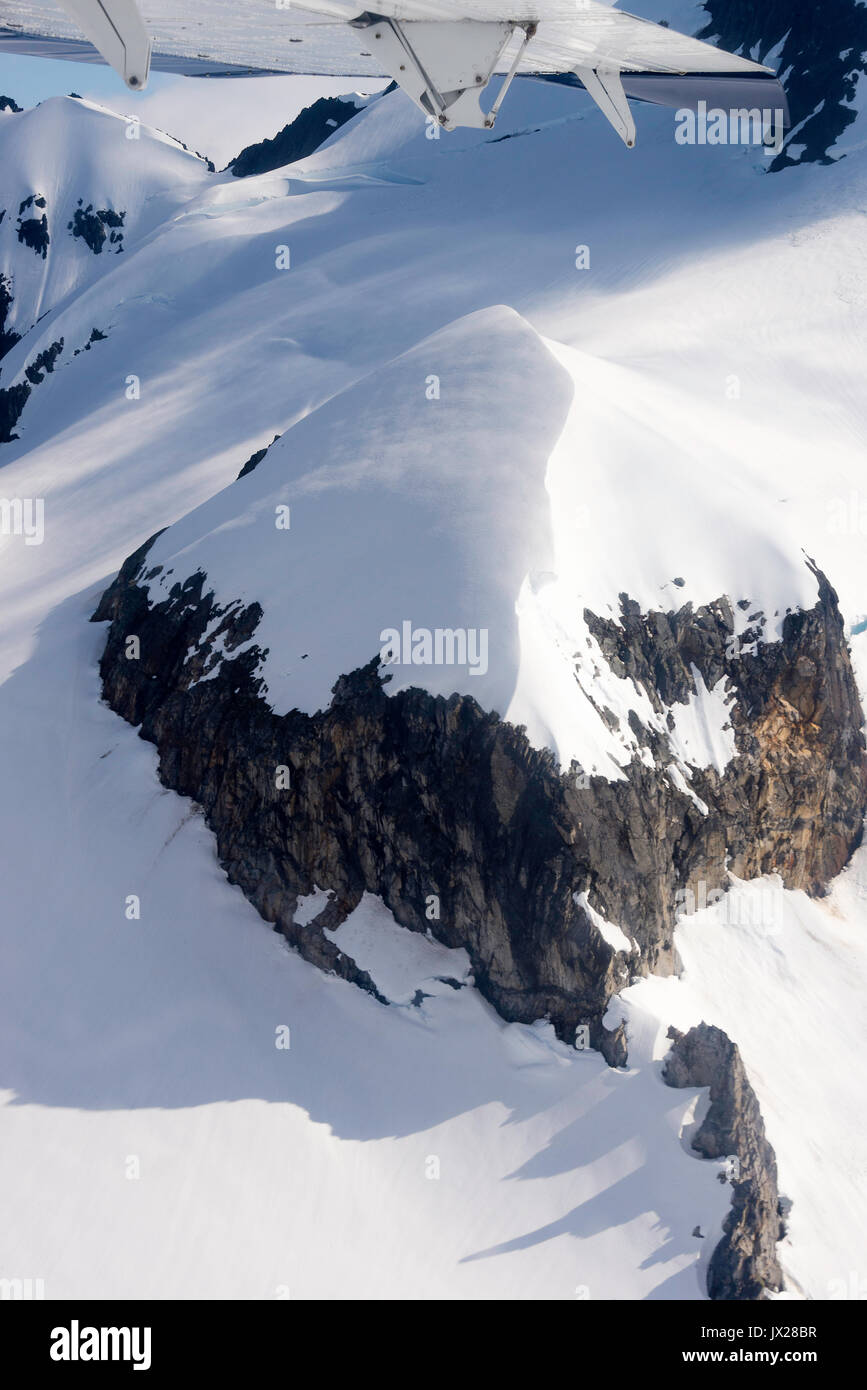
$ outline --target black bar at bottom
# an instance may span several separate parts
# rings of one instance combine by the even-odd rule
[[[823,1302],[781,1300],[753,1303],[596,1302],[577,1299],[569,1306],[528,1301],[522,1306],[450,1302],[444,1314],[421,1301],[401,1303],[398,1312],[384,1303],[240,1302],[176,1302],[0,1301],[0,1335],[7,1357],[15,1353],[16,1368],[48,1374],[49,1381],[104,1373],[162,1384],[186,1372],[219,1374],[222,1379],[280,1366],[291,1380],[319,1356],[330,1379],[344,1365],[358,1374],[366,1365],[393,1366],[402,1347],[403,1376],[412,1373],[405,1360],[414,1343],[426,1366],[442,1357],[464,1359],[460,1348],[469,1338],[489,1377],[502,1357],[504,1372],[514,1371],[514,1348],[532,1336],[536,1357],[545,1348],[579,1367],[591,1349],[611,1370],[667,1373],[679,1366],[700,1381],[710,1367],[730,1372],[809,1369],[826,1379],[856,1361],[864,1320],[858,1299]],[[322,1324],[330,1330],[326,1341],[320,1337]]]

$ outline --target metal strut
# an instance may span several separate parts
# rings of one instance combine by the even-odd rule
[[[517,72],[520,62],[531,39],[535,36],[537,29],[537,22],[531,22],[517,26],[524,28],[524,37],[498,95],[488,113],[485,124],[489,128],[493,128],[498,113],[502,103]]]
[[[534,22],[442,21],[403,21],[367,12],[352,22],[353,27],[371,28],[377,51],[386,70],[425,114],[449,130],[462,126],[482,129],[493,127],[499,109],[537,27]],[[523,39],[496,100],[488,114],[482,111],[478,100],[517,29],[523,30]]]
[[[589,94],[607,119],[629,148],[634,147],[636,135],[635,124],[623,87],[620,70],[616,68],[602,68],[576,67],[575,73]]]
[[[536,21],[405,21],[366,12],[351,22],[353,27],[370,29],[384,68],[427,116],[449,130],[461,127],[491,129],[528,46],[538,30]],[[623,87],[620,68],[613,66],[576,66],[575,74],[629,149],[635,145],[635,123]],[[487,114],[481,110],[479,100],[517,29],[524,35],[497,97]]]
[[[430,114],[436,115],[441,124],[447,124],[445,100],[419,58],[406,35],[400,22],[393,19],[386,19],[385,23],[397,40],[416,76],[422,83]],[[399,73],[404,72],[406,68],[402,64],[399,68]],[[374,38],[378,39],[383,36],[376,31]],[[395,75],[395,80],[400,81],[400,77]]]

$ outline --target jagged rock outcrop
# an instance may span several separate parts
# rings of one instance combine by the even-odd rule
[[[634,973],[674,969],[672,941],[679,889],[693,882],[724,888],[729,849],[741,874],[778,870],[787,884],[818,892],[859,841],[865,805],[863,721],[835,595],[821,574],[816,608],[785,616],[782,641],[760,643],[748,653],[730,639],[731,610],[724,600],[698,613],[641,616],[625,601],[620,625],[591,617],[604,649],[663,705],[691,687],[695,670],[730,681],[738,752],[723,773],[695,770],[691,793],[666,775],[672,756],[659,732],[643,731],[658,756],[654,767],[635,757],[622,781],[562,774],[550,753],[533,749],[522,732],[461,694],[444,699],[415,688],[388,697],[378,658],[337,680],[328,710],[275,716],[263,699],[259,649],[251,642],[262,614],[257,604],[218,607],[201,571],[175,584],[165,602],[149,605],[147,545],[128,560],[93,617],[111,622],[101,667],[105,699],[159,748],[161,780],[201,803],[227,875],[303,954],[347,975],[351,963],[328,952],[322,921],[295,927],[296,901],[316,886],[329,890],[341,921],[366,891],[380,895],[402,925],[468,950],[479,989],[507,1019],[528,1022],[547,1015],[565,1040],[582,1024],[614,1064],[625,1060],[624,1037],[607,1033],[601,1021],[610,998]],[[618,953],[605,940],[584,902],[626,932],[635,949]],[[431,895],[439,901],[438,919],[425,913]]]
[[[31,394],[32,388],[42,383],[46,375],[53,372],[55,364],[63,349],[65,340],[61,339],[53,342],[34,357],[32,361],[23,371],[27,380],[7,388],[0,388],[0,443],[11,442],[19,437],[13,430]]]
[[[728,1159],[726,1176],[732,1184],[732,1204],[723,1226],[723,1236],[710,1257],[706,1287],[712,1300],[754,1300],[783,1287],[783,1278],[777,1255],[777,1242],[784,1233],[775,1154],[768,1141],[757,1098],[748,1080],[738,1048],[721,1029],[702,1023],[685,1034],[671,1027],[667,1035],[674,1040],[663,1070],[663,1080],[672,1087],[710,1087],[709,1108],[691,1143],[693,1149],[707,1159]]]
[[[45,197],[40,194],[32,194],[20,203],[18,212],[17,235],[19,243],[27,246],[45,261],[50,241],[47,213],[45,210],[47,205]],[[32,212],[32,216],[24,216],[28,212]]]
[[[53,342],[45,349],[39,352],[25,369],[25,375],[32,386],[41,384],[47,374],[53,372],[55,363],[63,351],[64,339],[62,338]]]
[[[783,81],[789,109],[791,138],[766,166],[773,173],[807,163],[831,164],[841,157],[835,146],[858,116],[858,83],[867,71],[867,8],[861,0],[825,0],[820,7],[815,0],[703,0],[705,23],[696,29],[696,37],[727,51],[749,57],[773,67]],[[576,80],[571,74],[552,74],[543,80],[575,86]],[[758,95],[752,103],[733,96],[730,104],[736,108],[762,105]],[[721,89],[718,98],[709,102],[710,107],[729,107]],[[702,9],[696,8],[696,22],[702,19]],[[647,16],[660,23],[656,13]]]
[[[83,199],[79,199],[72,219],[67,225],[67,229],[73,238],[82,239],[94,254],[101,254],[107,239],[117,255],[123,250],[123,229],[126,212],[109,209],[94,209],[92,204],[83,207]]]
[[[306,157],[312,153],[337,129],[358,114],[359,104],[351,98],[322,97],[303,109],[293,121],[282,128],[275,136],[246,147],[226,166],[235,177],[245,177],[269,172]]]
[[[20,335],[14,330],[6,326],[9,313],[13,300],[11,279],[0,272],[0,359],[20,340]],[[2,221],[2,214],[0,214],[0,221]]]
[[[272,137],[264,139],[244,148],[229,163],[223,172],[229,171],[236,177],[246,177],[270,172],[307,157],[314,152],[338,129],[357,115],[365,103],[350,94],[344,96],[320,98],[301,110],[295,118]],[[398,89],[394,81],[370,99],[375,100]]]
[[[33,357],[30,363],[25,366],[23,374],[26,380],[6,388],[0,388],[0,444],[11,442],[19,438],[13,431],[35,387],[42,384],[47,374],[53,373],[56,364],[62,355],[64,347],[64,338],[52,342]],[[87,342],[72,352],[73,358],[90,349],[96,343],[107,340],[108,335],[94,327]]]
[[[236,481],[244,477],[253,472],[266,456],[269,450],[280,438],[280,434],[275,434],[270,444],[264,446],[254,452],[246,461],[239,472]]]
[[[730,869],[741,879],[777,871],[788,886],[818,894],[846,863],[857,840],[865,794],[862,715],[835,594],[824,575],[811,565],[818,581],[818,602],[811,611],[790,611],[784,616],[782,642],[763,641],[768,618],[742,598],[737,605],[746,613],[748,626],[735,638],[733,605],[725,598],[694,611],[689,604],[676,613],[643,613],[623,594],[619,622],[584,614],[613,670],[634,680],[659,712],[687,699],[696,688],[695,670],[710,690],[724,679],[737,694],[729,712],[738,752],[736,775],[721,776],[712,769],[694,770],[691,784],[702,799],[717,808],[725,845],[711,833],[705,864],[693,860],[689,874],[712,881],[712,863],[728,850]],[[660,751],[650,733],[646,741],[656,754]]]
[[[31,393],[31,388],[25,381],[6,388],[0,388],[0,443],[7,443],[16,440],[19,436],[13,431]]]
[[[73,356],[78,356],[81,352],[90,351],[93,345],[98,342],[107,340],[108,335],[100,331],[98,328],[94,327],[86,344],[83,347],[74,349]]]
[[[824,164],[835,162],[834,144],[858,115],[854,103],[859,80],[867,70],[867,7],[859,0],[824,0],[820,8],[811,0],[703,0],[708,21],[697,37],[715,42],[728,51],[754,55],[762,62],[773,52],[772,64],[784,78],[794,136],[791,148],[785,147],[768,166],[773,173],[799,163],[816,162]]]

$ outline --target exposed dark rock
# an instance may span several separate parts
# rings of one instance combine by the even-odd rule
[[[25,375],[30,383],[35,386],[41,384],[46,374],[53,372],[55,363],[63,349],[64,342],[62,338],[51,343],[49,347],[40,352],[25,369]]]
[[[672,1087],[710,1087],[710,1106],[692,1142],[692,1148],[707,1159],[728,1159],[727,1174],[732,1186],[731,1209],[723,1224],[723,1237],[713,1251],[708,1267],[707,1290],[712,1300],[754,1300],[783,1287],[783,1278],[777,1255],[777,1243],[782,1235],[782,1206],[778,1190],[775,1154],[767,1139],[758,1101],[748,1079],[737,1047],[721,1029],[702,1023],[685,1034],[671,1027],[668,1034],[674,1041],[663,1070],[663,1080]]]
[[[53,372],[56,361],[63,349],[64,341],[62,338],[53,342],[39,353],[23,370],[27,381],[0,390],[0,443],[11,442],[19,437],[13,432],[33,388],[43,382],[45,375]]]
[[[785,146],[768,167],[775,172],[797,163],[816,162],[824,164],[834,162],[833,146],[858,114],[854,105],[859,76],[867,72],[867,5],[855,0],[779,0],[703,0],[709,21],[697,37],[714,40],[722,48],[748,56],[757,50],[760,61],[781,42],[782,48],[774,63],[779,73],[786,76],[785,86],[790,108],[792,127],[800,126],[793,138],[793,145],[804,148],[793,156]]]
[[[20,340],[20,335],[15,330],[6,327],[7,319],[12,303],[12,280],[0,272],[0,359]]]
[[[76,356],[85,351],[89,351],[94,343],[107,340],[107,334],[103,333],[97,328],[94,327],[91,332],[90,338],[83,348],[78,348],[74,350],[73,356]]]
[[[22,113],[22,109],[11,97],[4,95],[0,95],[0,111],[10,111],[14,113]]]
[[[125,212],[117,212],[111,209],[94,210],[91,203],[85,209],[81,198],[72,220],[67,226],[73,237],[83,239],[94,254],[101,254],[107,238],[110,245],[114,245],[117,253],[123,250],[122,237]]]
[[[32,194],[19,204],[17,233],[18,241],[33,250],[45,260],[47,257],[47,252],[50,241],[46,209],[46,198],[42,195]],[[41,217],[24,217],[24,213],[31,209],[42,210]]]
[[[27,381],[11,387],[0,390],[0,443],[11,442],[19,437],[13,431],[30,396],[32,388],[41,384],[47,375],[53,372],[56,363],[64,348],[64,338],[53,342],[34,357],[24,370]],[[89,350],[94,343],[106,340],[107,335],[94,327],[87,343],[81,348],[74,350],[73,357]]]
[[[622,1067],[627,1065],[628,1059],[628,1046],[625,1023],[621,1022],[614,1031],[604,1028],[598,1031],[594,1040],[594,1044],[599,1050],[610,1067]]]
[[[635,973],[672,970],[677,891],[689,883],[724,889],[729,849],[739,875],[777,870],[788,884],[818,892],[859,841],[865,805],[862,717],[835,595],[822,576],[816,608],[788,618],[782,642],[761,644],[755,656],[725,655],[726,600],[692,614],[642,615],[625,600],[622,626],[591,618],[611,659],[653,689],[656,702],[680,699],[692,688],[691,661],[713,684],[717,669],[731,681],[738,752],[723,774],[695,771],[693,782],[707,814],[665,774],[672,755],[660,734],[642,730],[659,766],[634,758],[623,781],[561,774],[551,753],[533,749],[522,732],[464,696],[436,697],[415,688],[388,698],[378,660],[337,680],[327,711],[274,716],[263,697],[259,649],[251,642],[261,616],[258,605],[217,607],[200,571],[175,584],[166,600],[151,607],[141,583],[144,553],[125,564],[94,617],[112,621],[101,666],[105,699],[158,747],[162,782],[201,802],[228,877],[310,960],[323,954],[317,930],[293,928],[295,901],[318,886],[332,889],[341,914],[351,911],[365,890],[380,895],[401,925],[468,949],[478,987],[506,1019],[529,1022],[549,1015],[560,1037],[571,1041],[582,1023],[613,1065],[625,1061],[625,1039],[602,1028],[607,1001]],[[577,898],[582,893],[641,948],[621,955],[606,943]],[[440,897],[441,920],[428,922],[424,906],[430,893]],[[141,659],[126,660],[125,638],[139,636]],[[276,768],[289,768],[291,787],[276,786]],[[331,967],[345,974],[350,965],[335,958]]]
[[[726,598],[694,611],[688,604],[676,613],[644,615],[623,595],[619,622],[584,614],[612,669],[635,680],[657,710],[685,700],[695,689],[695,670],[710,689],[724,678],[735,695],[730,715],[738,756],[722,779],[712,768],[694,772],[691,783],[700,798],[718,810],[718,831],[707,836],[707,861],[693,865],[692,874],[711,882],[727,846],[732,872],[743,879],[777,870],[788,886],[816,894],[843,867],[859,841],[865,794],[862,717],[835,592],[815,568],[819,589],[818,605],[808,612],[791,612],[783,618],[781,642],[760,641],[766,625],[762,619],[735,638],[732,610]]]
[[[858,115],[858,80],[867,70],[867,5],[857,0],[761,0],[703,0],[708,21],[695,36],[728,51],[766,62],[772,51],[775,55],[770,64],[784,81],[792,134],[780,152],[767,165],[769,172],[778,172],[790,166],[813,162],[828,165],[840,157],[833,147]],[[549,74],[538,79],[576,87],[579,81],[572,74]],[[724,106],[725,102],[716,98],[710,104]]]
[[[354,101],[336,97],[321,98],[302,110],[296,118],[273,137],[244,148],[226,167],[238,178],[268,172],[303,158],[314,152],[331,134],[359,112]]]
[[[236,481],[252,472],[264,458],[270,448],[281,436],[276,433],[271,443],[253,453],[243,466],[237,476]]]
[[[22,383],[6,388],[0,388],[0,443],[10,442],[20,437],[13,432],[18,420],[31,393],[31,387],[26,383]]]

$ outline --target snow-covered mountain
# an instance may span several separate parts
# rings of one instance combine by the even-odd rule
[[[238,178],[144,126],[77,99],[0,115],[0,263],[8,308],[1,374],[4,616],[0,634],[6,869],[2,1037],[8,1274],[45,1278],[49,1296],[669,1298],[835,1295],[859,1260],[866,1132],[840,1059],[864,1056],[865,910],[863,715],[865,661],[865,172],[859,119],[792,164],[754,147],[679,145],[672,111],[641,108],[638,150],[623,149],[585,95],[557,83],[517,81],[493,131],[432,135],[399,92],[375,98],[300,163]],[[744,47],[781,44],[772,16]],[[715,1109],[702,1088],[715,1081],[737,1100]]]
[[[182,204],[208,171],[205,161],[186,152],[178,142],[135,121],[108,115],[85,101],[60,97],[19,115],[7,112],[0,125],[2,176],[0,232],[6,292],[8,297],[4,331],[21,336],[49,311],[95,282],[106,278],[106,261],[122,255],[132,226],[141,239]]]

